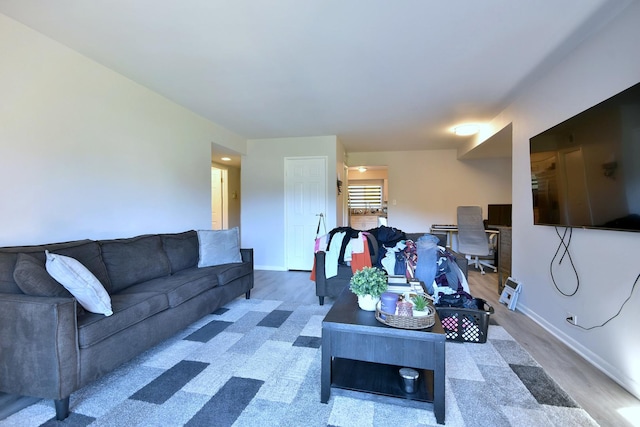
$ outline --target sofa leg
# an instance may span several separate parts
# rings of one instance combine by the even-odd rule
[[[250,291],[247,291],[245,294],[245,298],[248,299],[250,299]]]
[[[70,399],[68,395],[66,398],[58,400],[54,400],[55,407],[56,413],[56,420],[60,421],[66,419],[69,415],[69,401]]]
[[[324,296],[319,296],[319,305],[322,305],[320,306],[324,305]]]

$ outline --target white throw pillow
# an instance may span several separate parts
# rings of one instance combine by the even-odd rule
[[[87,268],[74,258],[50,253],[46,250],[46,269],[48,273],[68,290],[88,312],[103,314],[108,317],[113,314],[110,297],[101,283]]]
[[[240,251],[239,236],[239,231],[238,226],[227,230],[197,230],[199,242],[199,259],[198,266],[199,268],[225,264],[242,262]]]

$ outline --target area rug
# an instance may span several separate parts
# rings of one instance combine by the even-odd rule
[[[321,323],[330,306],[304,305],[278,300],[237,299],[98,381],[72,394],[70,403],[71,415],[62,422],[55,421],[55,412],[51,401],[42,400],[0,421],[0,426],[357,426],[437,426],[431,405],[389,398],[385,401],[365,393],[333,393],[327,405],[320,402]],[[502,327],[494,323],[489,326],[488,341],[483,344],[446,342],[446,426],[597,426],[596,422],[565,393]]]

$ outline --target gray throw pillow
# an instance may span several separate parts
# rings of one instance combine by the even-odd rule
[[[47,260],[45,266],[47,272],[67,289],[76,299],[80,305],[89,312],[103,314],[110,317],[113,314],[110,297],[100,282],[87,268],[74,258],[55,254],[45,251]]]
[[[13,275],[15,282],[24,294],[33,296],[52,297],[64,297],[71,298],[72,296],[70,292],[58,282],[49,275],[45,268],[45,265],[33,256],[23,253],[18,253]]]
[[[199,259],[198,266],[199,268],[224,264],[242,262],[240,251],[239,234],[238,226],[233,228],[226,230],[198,230],[199,250]]]

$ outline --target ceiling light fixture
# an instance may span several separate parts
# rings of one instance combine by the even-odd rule
[[[367,168],[366,168],[362,166],[358,168],[358,171],[362,173],[367,171]]]
[[[464,125],[460,125],[453,128],[453,131],[456,135],[461,136],[467,136],[475,134],[480,130],[480,126],[476,124],[462,124]]]
[[[231,158],[227,157],[222,157],[221,160],[224,161],[231,161]]]

